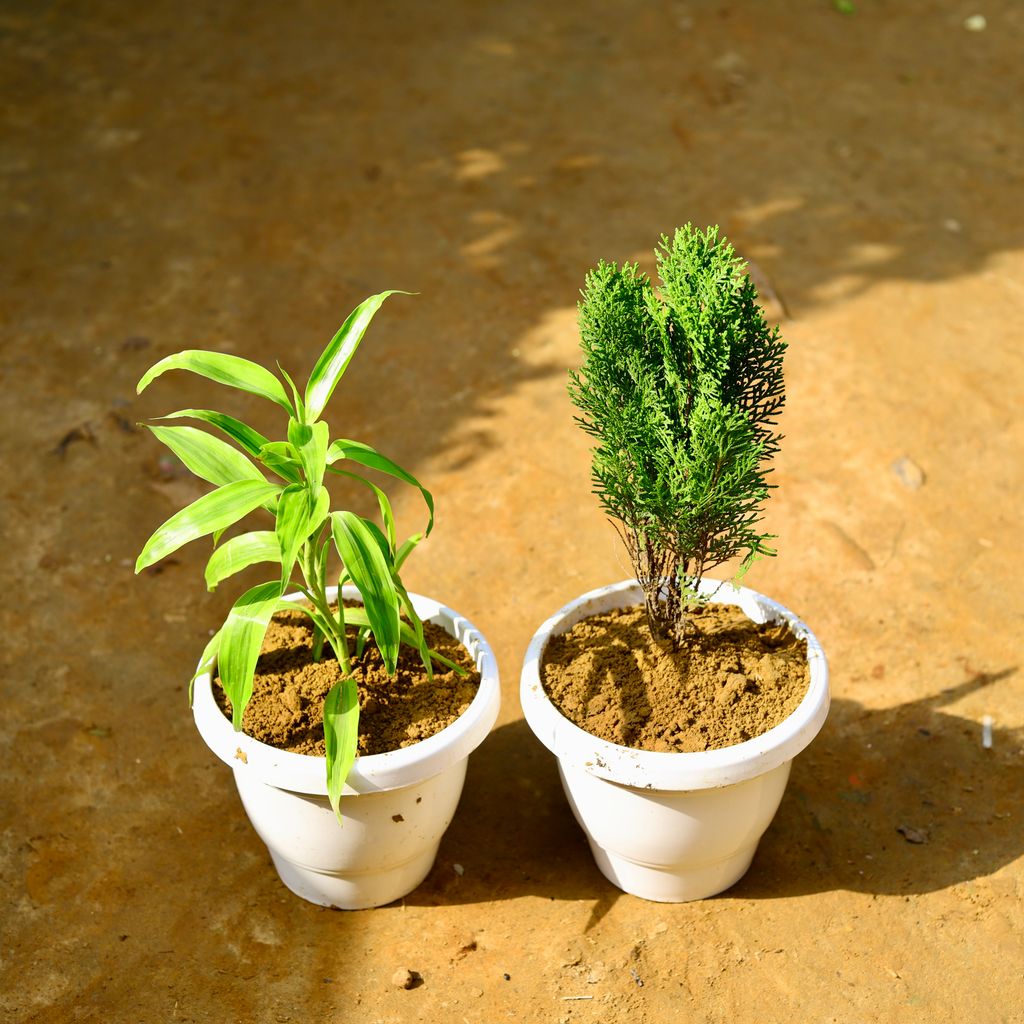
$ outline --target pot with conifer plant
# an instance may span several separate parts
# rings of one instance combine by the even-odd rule
[[[811,742],[825,721],[829,704],[828,669],[823,649],[806,625],[784,606],[736,583],[757,557],[775,554],[759,527],[769,489],[767,464],[778,449],[777,417],[785,401],[782,365],[786,344],[766,322],[745,266],[716,227],[699,232],[687,224],[657,250],[660,289],[633,265],[602,262],[588,274],[578,311],[583,364],[569,379],[580,426],[593,438],[592,477],[598,500],[625,542],[636,578],[585,593],[547,620],[535,634],[525,656],[520,691],[525,718],[541,742],[556,755],[563,787],[603,875],[625,891],[656,901],[677,902],[708,897],[742,878],[781,801],[793,757]],[[739,567],[732,582],[716,581],[705,574],[728,561]]]
[[[231,415],[204,409],[184,409],[162,418],[196,420],[224,437],[187,425],[148,425],[150,429],[192,472],[215,488],[166,521],[147,541],[135,565],[138,573],[193,540],[212,535],[215,546],[204,571],[209,590],[251,565],[270,564],[267,579],[241,594],[203,652],[189,692],[197,729],[215,755],[231,767],[244,806],[286,887],[311,902],[348,910],[377,906],[406,895],[427,876],[460,797],[469,754],[482,742],[496,719],[500,697],[496,662],[487,641],[468,620],[436,601],[407,591],[399,574],[407,557],[434,524],[433,496],[412,475],[365,443],[332,437],[321,415],[377,310],[392,291],[370,297],[353,311],[318,359],[302,393],[279,364],[280,378],[256,362],[224,353],[188,349],[160,360],[140,379],[139,393],[166,370],[182,369],[272,401],[287,413],[286,440],[272,441]],[[429,513],[426,528],[399,545],[391,502],[383,489],[363,474],[368,469],[419,489]],[[326,479],[344,477],[370,489],[380,510],[381,525],[350,510],[332,511]],[[273,528],[225,534],[254,511],[269,515]]]

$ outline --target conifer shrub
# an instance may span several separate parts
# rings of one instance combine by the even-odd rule
[[[776,554],[768,544],[774,537],[761,531],[770,461],[780,446],[776,420],[784,404],[783,358],[786,347],[777,327],[768,326],[745,264],[715,226],[701,232],[688,224],[662,240],[655,253],[660,282],[657,290],[636,265],[601,262],[587,276],[578,309],[583,363],[578,371],[570,373],[569,395],[579,411],[577,422],[597,442],[591,453],[594,491],[627,547],[654,635],[680,647],[686,642],[689,611],[700,601],[699,582],[713,568],[738,557],[738,580],[758,557]]]

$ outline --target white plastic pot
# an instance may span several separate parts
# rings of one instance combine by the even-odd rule
[[[242,802],[257,833],[268,848],[281,880],[293,893],[311,902],[340,909],[360,909],[386,904],[411,892],[431,870],[442,837],[452,819],[462,790],[469,754],[485,739],[497,716],[500,700],[497,664],[488,642],[469,621],[434,600],[411,593],[419,617],[442,627],[470,652],[481,675],[480,688],[469,708],[448,728],[407,748],[357,758],[341,798],[342,825],[337,820],[327,798],[325,758],[280,750],[235,730],[214,701],[210,673],[196,679],[193,708],[197,728],[210,749],[232,769]],[[343,597],[358,598],[356,588],[344,587]]]
[[[599,869],[614,884],[629,893],[659,902],[681,902],[712,896],[737,882],[749,867],[759,841],[780,804],[793,757],[809,744],[825,722],[829,706],[828,666],[822,648],[807,626],[783,606],[752,590],[705,579],[701,588],[716,603],[737,604],[755,623],[784,620],[798,637],[807,639],[811,685],[797,709],[779,725],[755,738],[726,748],[696,753],[653,752],[626,747],[597,738],[565,718],[548,699],[539,674],[549,638],[569,631],[581,619],[610,610],[643,603],[643,591],[633,579],[585,593],[547,620],[534,635],[524,659],[520,696],[526,720],[540,741],[557,756],[563,786],[575,817],[585,831]]]

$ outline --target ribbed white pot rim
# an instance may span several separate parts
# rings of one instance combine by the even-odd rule
[[[421,620],[435,622],[453,634],[471,653],[481,676],[480,688],[469,707],[454,723],[437,733],[410,746],[387,752],[357,757],[343,790],[344,795],[385,791],[428,779],[468,756],[486,737],[497,718],[500,702],[500,688],[496,659],[485,637],[468,619],[433,599],[414,593],[409,595]],[[276,788],[312,795],[327,796],[325,758],[282,750],[235,730],[214,700],[212,673],[205,673],[196,678],[193,701],[193,716],[199,732],[212,751],[229,766]],[[342,598],[360,599],[355,586],[342,587]],[[303,594],[289,594],[286,600],[303,601]],[[328,588],[328,598],[334,600],[338,588]]]
[[[715,788],[750,780],[787,762],[807,746],[823,726],[830,705],[828,663],[821,645],[806,624],[781,604],[751,589],[716,580],[704,579],[699,588],[716,603],[737,604],[754,622],[785,621],[797,637],[806,639],[810,679],[808,691],[794,712],[771,730],[742,743],[710,751],[686,753],[639,750],[603,740],[578,727],[555,708],[544,691],[540,671],[544,651],[551,637],[566,632],[587,616],[644,602],[643,592],[636,580],[626,580],[587,592],[563,607],[537,630],[527,650],[522,671],[520,694],[524,715],[538,739],[568,767],[580,769],[620,785],[653,790],[687,791]]]

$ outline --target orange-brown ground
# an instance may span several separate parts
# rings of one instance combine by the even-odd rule
[[[5,274],[0,275],[3,516],[0,1006],[14,1022],[626,1022],[1021,1022],[1024,927],[1024,693],[1020,567],[1024,264],[1021,121],[1023,9],[1011,0],[988,0],[983,32],[963,26],[976,9],[950,0],[858,1],[853,16],[813,2],[469,3],[68,2],[6,4],[0,14],[0,166]],[[790,342],[786,434],[769,519],[781,553],[748,578],[807,619],[831,657],[835,700],[828,726],[802,758],[749,875],[728,894],[697,904],[659,907],[619,893],[599,876],[561,795],[553,762],[523,726],[516,697],[519,660],[536,625],[575,594],[627,574],[617,539],[589,494],[587,447],[565,395],[565,369],[577,362],[573,304],[584,273],[599,257],[648,259],[657,235],[687,220],[720,224],[755,267]],[[459,609],[485,631],[497,650],[507,695],[496,731],[472,759],[464,799],[429,880],[402,904],[350,915],[313,908],[285,892],[241,809],[228,772],[202,745],[185,706],[185,683],[232,596],[202,589],[203,544],[136,580],[130,565],[153,526],[198,492],[132,424],[173,407],[225,405],[214,386],[178,373],[135,400],[134,382],[157,357],[187,346],[214,346],[303,372],[356,302],[386,287],[420,292],[388,301],[332,403],[336,433],[373,443],[426,481],[438,499],[438,529],[407,566],[406,583]],[[269,430],[274,413],[238,394],[226,408]],[[418,529],[419,496],[396,493],[396,514]],[[390,981],[404,967],[424,980],[408,991]],[[992,749],[981,746],[984,715],[994,720]]]

